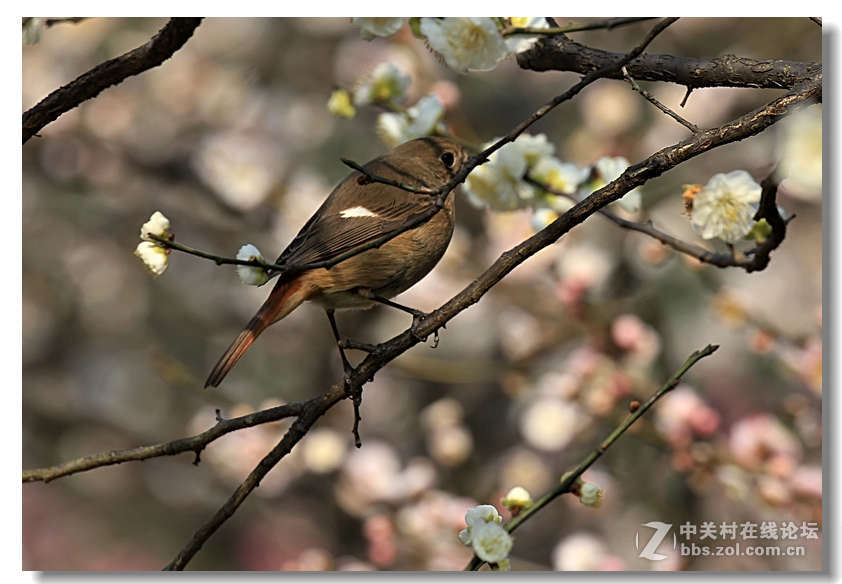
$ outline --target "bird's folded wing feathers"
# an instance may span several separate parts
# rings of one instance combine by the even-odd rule
[[[419,215],[425,213],[428,207],[433,204],[432,200],[425,204],[417,200],[412,202],[398,202],[388,199],[378,204],[369,200],[363,205],[351,206],[345,209],[337,209],[335,205],[323,205],[307,223],[279,257],[276,263],[290,265],[308,264],[328,260],[373,240],[399,228]]]

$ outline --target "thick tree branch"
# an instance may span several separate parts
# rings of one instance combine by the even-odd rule
[[[714,353],[720,347],[716,345],[709,345],[691,354],[677,372],[666,382],[644,403],[634,411],[630,413],[622,423],[594,450],[574,469],[564,475],[561,483],[544,495],[531,506],[512,519],[503,527],[510,533],[514,531],[522,524],[553,500],[564,493],[570,492],[579,477],[599,459],[609,447],[627,431],[629,427],[656,403],[660,399],[678,385],[686,372],[702,359]],[[485,563],[475,555],[465,569],[470,570],[477,570]]]
[[[150,41],[122,55],[100,64],[68,84],[54,91],[40,102],[25,112],[22,117],[22,140],[24,144],[41,129],[64,113],[76,107],[83,102],[94,97],[106,88],[120,83],[128,77],[136,75],[159,65],[169,58],[186,43],[200,23],[202,18],[172,18]]]
[[[703,59],[662,54],[645,54],[627,64],[628,72],[634,79],[649,81],[665,81],[680,84],[690,88],[698,88],[719,86],[730,87],[754,87],[791,89],[806,79],[821,73],[822,65],[818,63],[746,58],[728,55],[711,59]],[[592,48],[560,36],[542,38],[529,49],[516,55],[520,68],[536,71],[568,71],[586,74],[620,61],[626,55]],[[615,79],[623,79],[622,73],[617,69],[608,76]]]

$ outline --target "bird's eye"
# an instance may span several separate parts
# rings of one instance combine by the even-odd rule
[[[454,157],[453,153],[449,152],[444,152],[440,157],[441,161],[445,164],[446,167],[451,168],[454,163]]]

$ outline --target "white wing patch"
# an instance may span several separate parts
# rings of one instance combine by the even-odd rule
[[[367,217],[378,217],[379,215],[373,212],[365,207],[361,206],[356,206],[344,210],[339,213],[342,218]]]

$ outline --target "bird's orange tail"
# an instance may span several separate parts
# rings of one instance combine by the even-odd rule
[[[301,277],[287,281],[279,281],[265,302],[245,328],[232,343],[219,360],[209,375],[204,387],[218,386],[227,374],[261,333],[269,326],[287,315],[309,296],[303,289]]]

